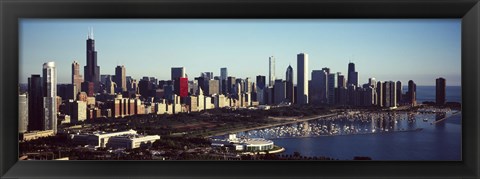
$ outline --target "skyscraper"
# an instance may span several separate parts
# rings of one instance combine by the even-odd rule
[[[274,104],[278,104],[282,103],[285,99],[286,97],[285,93],[286,91],[285,86],[286,88],[286,82],[281,79],[277,79],[279,80],[275,80],[274,88],[273,89],[274,97],[273,102]]]
[[[397,105],[397,98],[396,94],[397,90],[396,89],[396,83],[392,81],[386,81],[385,83],[384,81],[382,88],[383,106],[386,107],[396,107]]]
[[[342,72],[337,72],[337,87],[335,91],[335,103],[339,105],[347,105],[347,89],[345,76],[340,73]]]
[[[207,80],[207,84],[204,86],[206,87],[205,92],[206,94],[204,95],[213,96],[215,94],[219,94],[219,81],[217,80]]]
[[[327,91],[327,84],[328,76],[326,70],[313,70],[311,74],[312,75],[311,79],[311,91],[309,91],[309,96],[311,100],[309,103],[314,104],[327,104],[328,100]]]
[[[84,81],[87,82],[91,82],[93,83],[95,92],[98,92],[100,89],[100,83],[99,85],[100,77],[100,68],[97,64],[97,51],[95,51],[95,42],[93,38],[93,31],[92,29],[89,33],[87,38],[86,55],[87,64],[84,68],[84,73],[85,77]]]
[[[256,84],[257,100],[261,105],[266,104],[266,85],[266,77],[264,76],[259,75],[257,76],[256,77]]]
[[[127,91],[126,78],[126,69],[124,65],[120,66],[117,66],[115,70],[115,82],[117,86],[117,92],[122,92]]]
[[[27,131],[28,121],[28,96],[25,94],[20,94],[19,97],[19,106],[18,110],[19,114],[18,129],[19,133],[23,133]]]
[[[171,80],[174,80],[178,78],[182,78],[186,77],[185,72],[185,67],[172,67],[171,70]]]
[[[373,78],[369,78],[368,80],[368,84],[371,88],[372,86],[373,98],[372,96],[373,100],[373,104],[376,105],[378,104],[377,89],[377,83],[376,79],[372,77]]]
[[[112,77],[110,76],[109,75],[105,84],[106,88],[106,92],[109,94],[114,94],[117,88],[117,84],[111,79]]]
[[[377,83],[376,85],[376,79],[374,78],[369,78],[368,81],[369,79],[369,84],[368,82],[369,86],[371,86],[372,88],[376,88]]]
[[[274,85],[275,77],[275,59],[272,55],[270,58],[269,56],[269,86],[273,86]]]
[[[337,77],[338,75],[337,80],[337,87],[340,88],[345,88],[347,87],[346,82],[345,76],[340,73],[342,72],[337,72]]]
[[[224,68],[221,68],[221,80],[226,80],[228,76],[228,72],[226,67],[222,67]]]
[[[213,72],[202,72],[200,76],[205,78],[207,81],[210,80],[214,79]]]
[[[396,101],[398,106],[401,102],[402,104],[403,99],[402,101],[402,94],[403,88],[401,82],[402,81],[397,81],[396,84]]]
[[[40,130],[44,130],[44,117],[43,112],[44,114],[43,107],[43,83],[42,79],[40,75],[31,75],[31,76],[28,80],[28,131]]]
[[[416,84],[413,82],[415,81],[409,80],[408,84],[407,99],[407,103],[411,104],[412,106],[416,106]]]
[[[355,64],[351,62],[348,65],[348,73],[347,86],[351,85],[349,84],[354,84],[356,88],[357,86],[358,88],[358,72],[355,71]]]
[[[384,106],[383,101],[384,92],[383,89],[383,83],[382,81],[378,81],[376,87],[376,96],[377,106],[382,107]]]
[[[245,80],[244,92],[245,91],[247,93],[251,93],[252,91],[252,83],[249,77],[248,76]]]
[[[391,104],[390,97],[391,94],[390,93],[391,89],[390,91],[390,82],[388,81],[384,81],[386,82],[382,83],[383,86],[382,87],[383,93],[382,91],[383,95],[383,106],[386,107],[390,107]]]
[[[297,99],[296,97],[297,104],[308,104],[308,54],[300,53],[301,54],[297,54]]]
[[[220,69],[220,78],[219,82],[220,86],[219,89],[220,87],[220,93],[223,94],[227,94],[227,82],[228,72],[226,67],[224,67]]]
[[[357,106],[359,101],[357,101],[357,88],[354,84],[350,84],[349,86],[348,84],[347,91],[347,104],[351,106]]]
[[[45,121],[44,122],[45,130],[53,130],[54,134],[58,133],[57,132],[57,113],[56,102],[57,104],[56,98],[57,94],[56,90],[57,86],[57,78],[56,71],[55,62],[48,62],[43,64],[43,87],[44,106],[43,104],[44,110],[44,117]]]
[[[294,102],[294,92],[293,75],[293,69],[290,65],[287,67],[286,74],[286,96],[287,100],[293,104]]]
[[[334,73],[330,73],[329,75],[328,73],[327,86],[328,104],[333,105],[336,103],[335,88],[335,75]]]
[[[76,61],[75,60],[72,64],[72,85],[73,83],[75,90],[73,90],[77,93],[81,91],[81,84],[84,80],[83,79],[81,74],[80,76],[80,64]],[[78,94],[74,94],[74,100],[76,98],[75,96]]]
[[[235,94],[235,88],[236,78],[231,76],[228,76],[227,79],[227,90],[228,94],[232,94],[231,95]]]
[[[446,81],[445,79],[440,77],[436,79],[436,104],[439,105],[444,105],[446,100]]]
[[[188,78],[182,77],[177,80],[176,79],[174,84],[175,84],[174,88],[177,95],[181,97],[187,97],[188,95]]]
[[[185,96],[188,95],[188,78],[186,78],[185,71],[185,67],[172,67],[171,70],[171,80],[173,80],[174,85],[174,93],[179,96],[183,97],[187,97]]]

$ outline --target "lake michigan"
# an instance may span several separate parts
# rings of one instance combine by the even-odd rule
[[[405,112],[394,116],[390,116],[395,122],[380,125],[379,121],[372,117],[372,121],[356,121],[348,119],[327,121],[323,120],[313,120],[306,123],[301,123],[290,125],[280,126],[275,129],[264,129],[239,133],[239,135],[245,135],[249,137],[264,137],[274,141],[274,144],[285,148],[284,154],[292,154],[297,151],[303,156],[323,156],[341,160],[351,160],[356,156],[362,156],[369,157],[373,160],[391,160],[400,161],[404,160],[413,161],[431,160],[442,161],[454,161],[461,160],[462,136],[461,124],[462,118],[461,112],[451,111],[447,113],[447,119],[437,123],[434,122],[439,118],[433,114],[417,114],[411,116]],[[435,101],[435,86],[417,86],[417,102],[420,103],[426,101]],[[457,86],[448,86],[446,89],[446,102],[461,102],[461,87]],[[289,130],[300,131],[305,135],[299,136],[281,136],[278,131],[279,127],[283,130]],[[311,131],[316,131],[317,134],[325,129],[337,132],[342,135],[316,135]]]

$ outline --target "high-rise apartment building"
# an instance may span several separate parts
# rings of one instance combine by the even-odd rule
[[[286,74],[286,98],[288,101],[289,102],[294,103],[294,88],[293,79],[294,75],[293,73],[293,69],[290,65],[287,67]]]
[[[27,126],[28,128],[28,98],[27,94],[20,94],[19,97],[19,106],[18,110],[19,114],[18,129],[19,133],[24,133],[28,130]]]
[[[57,130],[57,99],[56,101],[57,93],[57,78],[56,71],[55,62],[48,62],[43,64],[43,81],[44,103],[43,107],[44,111],[44,117],[45,121],[44,125],[45,130],[53,130],[54,134],[56,134]]]
[[[407,98],[407,103],[411,104],[412,106],[416,106],[416,85],[413,80],[409,80],[408,85]]]
[[[439,105],[444,105],[446,100],[446,80],[443,78],[437,78],[436,81],[436,104]]]
[[[397,92],[396,87],[396,83],[392,81],[387,81],[383,83],[383,104],[384,107],[395,107],[397,106],[397,102],[396,93]]]
[[[297,95],[296,102],[301,105],[304,104],[308,104],[308,58],[308,54],[301,53],[297,55]]]
[[[378,81],[376,87],[376,100],[377,104],[376,105],[380,107],[383,107],[384,105],[383,100],[384,98],[383,83],[382,81]]]
[[[396,84],[396,101],[397,105],[398,105],[403,102],[402,96],[403,94],[403,88],[401,82],[402,81],[397,81]]]
[[[273,86],[275,81],[275,59],[272,55],[270,58],[269,56],[269,86]]]

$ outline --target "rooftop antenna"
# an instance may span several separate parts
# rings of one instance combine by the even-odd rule
[[[91,38],[94,39],[93,27],[91,27]]]

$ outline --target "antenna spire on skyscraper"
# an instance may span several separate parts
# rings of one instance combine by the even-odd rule
[[[93,29],[91,26],[88,30],[87,39],[93,39],[94,38],[93,33]]]

